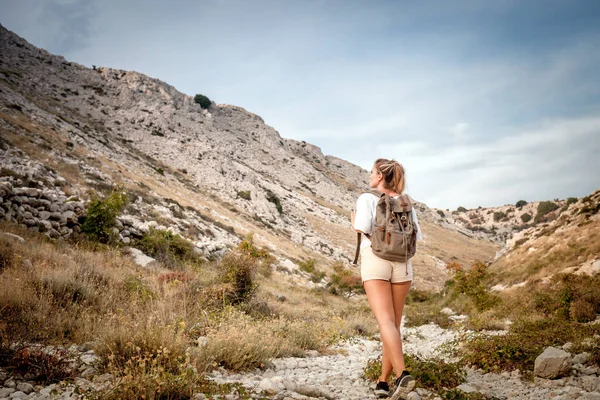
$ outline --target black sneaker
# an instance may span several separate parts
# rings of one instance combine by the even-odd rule
[[[374,392],[377,398],[385,398],[389,396],[389,385],[387,382],[383,381],[379,381],[376,386]]]
[[[412,391],[416,383],[413,377],[405,370],[402,373],[400,377],[396,379],[395,383],[396,387],[394,392],[390,400],[396,400],[401,399],[405,400],[410,392]]]

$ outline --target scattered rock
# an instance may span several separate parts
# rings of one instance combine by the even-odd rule
[[[563,350],[552,347],[547,347],[541,355],[537,357],[535,361],[534,372],[535,376],[548,379],[552,379],[560,377],[569,371],[572,365],[571,354]]]
[[[17,384],[17,390],[23,392],[23,393],[28,394],[34,391],[34,387],[31,384],[24,382]]]
[[[588,362],[590,355],[590,354],[586,352],[575,355],[572,360],[573,365],[574,364],[585,364]]]
[[[130,247],[128,250],[129,254],[133,257],[133,261],[138,265],[144,268],[155,268],[159,266],[158,262],[153,258],[146,255],[138,249]]]
[[[11,239],[15,240],[21,243],[25,243],[25,239],[18,235],[7,232],[0,232],[0,236]]]

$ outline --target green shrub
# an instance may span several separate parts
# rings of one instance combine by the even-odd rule
[[[458,212],[465,212],[468,210],[465,207],[459,206],[457,209]]]
[[[560,347],[568,342],[580,342],[584,338],[593,335],[593,327],[580,324],[566,323],[565,319],[560,317],[539,319],[521,319],[514,322],[508,334],[500,336],[480,336],[466,342],[460,353],[463,361],[487,372],[510,371],[516,369],[523,371],[532,371],[535,360],[548,346]]]
[[[308,259],[308,260],[300,262],[298,265],[300,269],[301,270],[310,274],[310,273],[314,273],[316,269],[315,264],[315,259]]]
[[[221,259],[219,263],[219,280],[225,285],[222,293],[223,301],[232,305],[248,302],[253,296],[258,286],[254,279],[257,268],[256,258],[246,252],[239,252],[231,252]]]
[[[546,215],[551,212],[559,208],[559,207],[556,203],[549,201],[543,201],[538,204],[537,213],[535,217],[534,222],[538,223],[541,222],[546,221],[547,219]]]
[[[237,197],[241,198],[245,200],[251,200],[251,192],[249,191],[241,191],[237,192]]]
[[[244,238],[238,245],[237,249],[256,259],[257,264],[257,268],[260,273],[265,276],[270,276],[272,271],[271,266],[275,261],[275,257],[270,254],[266,249],[256,247],[254,243],[253,234],[249,232]]]
[[[445,216],[445,215],[443,211],[441,210],[437,210],[437,212],[443,219]]]
[[[87,210],[87,214],[83,223],[81,229],[91,240],[98,241],[102,243],[108,243],[116,240],[116,235],[112,230],[115,226],[116,218],[122,211],[127,201],[127,196],[120,187],[116,187],[106,198],[102,199],[97,198],[92,200]]]
[[[494,212],[493,217],[494,221],[497,222],[501,221],[502,219],[506,218],[506,214],[504,212],[498,211],[499,212]]]
[[[570,197],[567,199],[566,206],[569,206],[571,204],[577,203],[578,199],[574,197]]]
[[[523,223],[527,223],[528,222],[532,219],[532,215],[528,213],[525,213],[520,216],[520,217]]]
[[[207,96],[200,94],[196,94],[194,98],[195,103],[199,104],[203,109],[208,109],[211,105],[212,102],[211,101]]]
[[[139,277],[131,276],[126,278],[123,282],[123,286],[126,293],[127,293],[132,297],[142,302],[143,303],[148,302],[156,298],[155,294]]]
[[[426,360],[418,356],[413,356],[405,353],[406,369],[410,371],[412,376],[416,379],[418,387],[425,388],[436,392],[440,392],[447,388],[453,388],[466,381],[466,373],[459,363],[450,363],[440,359],[434,359]],[[375,382],[381,374],[381,355],[376,358],[370,359],[363,370],[363,377],[368,380]],[[394,380],[393,373],[391,379]]]
[[[515,205],[517,208],[521,208],[529,203],[526,202],[528,201],[523,200],[519,200]]]
[[[267,200],[275,205],[276,208],[280,215],[281,214],[283,213],[283,210],[280,199],[279,198],[277,195],[270,191],[267,191]]]
[[[162,230],[152,227],[141,239],[137,241],[136,246],[145,253],[153,257],[169,268],[181,267],[185,262],[201,263],[201,258],[194,250],[194,245],[188,240],[168,230]]]
[[[467,295],[473,302],[478,311],[483,311],[489,309],[498,304],[501,300],[498,296],[493,294],[488,291],[484,283],[488,280],[489,276],[486,265],[480,261],[475,261],[472,265],[470,269],[466,270],[458,262],[453,262],[447,265],[445,268],[453,274],[453,280],[448,286],[459,294]]]
[[[420,387],[435,391],[439,391],[445,388],[452,388],[457,386],[466,381],[466,373],[462,368],[461,363],[451,363],[447,362],[442,359],[432,359],[426,360],[416,356],[407,355],[405,357],[406,368],[410,371],[412,376],[416,379]]]

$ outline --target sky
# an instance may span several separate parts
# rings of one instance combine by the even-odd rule
[[[188,95],[203,94],[215,102],[237,105],[261,116],[285,138],[304,140],[320,147],[324,153],[347,160],[369,170],[378,157],[395,158],[405,166],[408,194],[431,207],[455,209],[515,204],[518,200],[534,201],[586,196],[600,187],[600,0],[489,1],[459,0],[394,1],[314,0],[0,0],[0,23],[37,46],[81,64],[133,70],[167,82]]]

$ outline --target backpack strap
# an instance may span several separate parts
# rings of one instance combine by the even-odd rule
[[[363,235],[359,232],[357,232],[357,242],[355,254],[355,257],[352,263],[353,265],[357,265],[358,260],[360,252],[360,247],[362,236]]]

